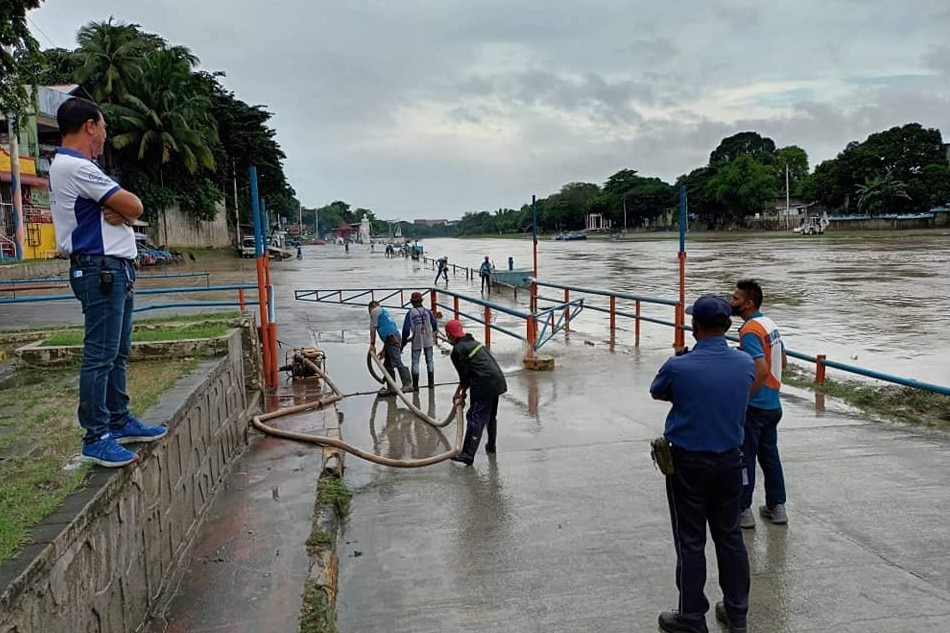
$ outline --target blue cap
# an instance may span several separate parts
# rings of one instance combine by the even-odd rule
[[[686,314],[692,315],[698,325],[702,327],[711,328],[731,327],[731,321],[730,319],[732,312],[730,303],[724,297],[708,294],[699,297],[692,306],[686,308]]]

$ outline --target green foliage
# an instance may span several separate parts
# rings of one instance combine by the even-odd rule
[[[887,211],[889,204],[898,199],[910,199],[906,184],[893,178],[892,171],[882,176],[876,176],[868,180],[857,188],[858,200],[858,209],[864,213],[875,216]]]
[[[940,202],[939,196],[950,187],[945,179],[948,163],[940,130],[926,129],[916,122],[870,135],[864,142],[852,142],[835,158],[818,165],[807,190],[821,203],[831,208],[854,211],[858,201],[853,194],[857,193],[858,188],[890,174],[893,180],[906,186],[907,197],[897,196],[889,200],[887,211],[899,213],[923,211]]]
[[[29,31],[26,18],[27,11],[39,7],[43,0],[3,0],[0,4],[0,112],[5,113],[13,112],[21,117],[31,109],[30,105],[34,98],[35,82],[43,63],[38,43]]]
[[[84,25],[78,32],[78,50],[53,49],[45,52],[44,81],[54,79],[58,83],[79,83],[102,104],[111,135],[104,158],[105,165],[121,179],[123,185],[143,198],[146,221],[154,221],[160,211],[176,204],[193,220],[214,220],[221,200],[232,209],[239,204],[246,219],[250,217],[248,170],[253,164],[258,167],[259,196],[267,201],[269,211],[295,217],[298,204],[284,174],[282,163],[285,157],[266,123],[271,116],[263,106],[248,106],[217,82],[222,73],[195,72],[198,60],[187,47],[169,45],[162,37],[143,31],[138,24],[121,24],[111,19]],[[234,195],[234,181],[238,183],[238,200]]]
[[[217,338],[227,333],[229,329],[228,325],[220,323],[200,323],[181,327],[145,328],[138,327],[133,330],[132,341],[137,342],[172,341],[183,340]],[[60,346],[81,345],[83,341],[83,332],[79,330],[63,330],[53,334],[43,342],[43,346]]]
[[[748,131],[739,133],[722,140],[715,150],[711,153],[709,161],[710,165],[731,162],[743,156],[748,156],[760,163],[770,165],[776,162],[776,149],[774,141],[767,137],[763,137],[755,132]]]

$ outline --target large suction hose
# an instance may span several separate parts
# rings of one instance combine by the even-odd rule
[[[266,434],[300,442],[334,447],[376,464],[398,468],[417,468],[436,464],[456,456],[461,452],[464,432],[462,413],[464,401],[455,401],[446,419],[440,422],[423,412],[410,401],[376,355],[368,351],[367,366],[371,374],[381,383],[384,379],[415,415],[434,428],[444,428],[455,419],[457,428],[455,444],[451,450],[427,458],[404,460],[394,459],[371,453],[338,439],[325,436],[314,435],[281,429],[265,424],[266,421],[289,415],[320,409],[344,398],[342,393],[325,372],[309,360],[303,360],[332,390],[333,394],[310,402],[281,409],[269,413],[253,416],[251,421],[253,426]],[[382,378],[378,377],[372,369],[374,365],[382,372]]]

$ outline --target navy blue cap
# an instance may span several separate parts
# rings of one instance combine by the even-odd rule
[[[729,327],[731,324],[730,318],[732,312],[730,303],[723,297],[710,294],[699,296],[692,306],[686,308],[686,314],[692,315],[699,326],[711,328]]]

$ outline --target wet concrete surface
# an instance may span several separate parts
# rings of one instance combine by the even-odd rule
[[[498,631],[653,631],[658,612],[675,606],[674,555],[663,481],[649,458],[648,440],[660,433],[667,406],[649,399],[647,387],[666,352],[637,356],[574,343],[562,347],[555,372],[529,375],[513,369],[499,411],[499,452],[493,459],[480,452],[472,469],[446,463],[417,472],[399,472],[350,460],[346,481],[357,489],[341,552],[339,611],[341,632]],[[836,630],[868,633],[950,631],[950,532],[943,520],[950,440],[945,434],[866,421],[842,406],[817,412],[811,393],[788,393],[780,438],[788,485],[790,523],[786,528],[763,523],[745,534],[753,570],[750,630],[759,633]],[[343,429],[349,441],[368,441],[356,406]],[[714,562],[706,586],[711,602],[720,599]],[[450,399],[450,389],[442,388],[440,400]],[[402,442],[412,444],[409,425]],[[511,357],[501,361],[511,371]],[[710,613],[710,630],[718,630]],[[444,357],[439,370],[449,371]]]
[[[255,633],[260,632],[293,633],[298,630],[302,588],[308,576],[309,562],[305,544],[311,532],[316,488],[322,465],[322,454],[319,448],[260,435],[253,431],[247,452],[235,462],[224,489],[215,500],[189,551],[182,571],[160,612],[147,629],[148,633]],[[313,434],[324,434],[328,415],[336,415],[330,410],[290,416],[271,422],[283,428]],[[315,394],[312,384],[301,383],[282,388],[279,401],[267,401],[267,410],[299,403]]]

